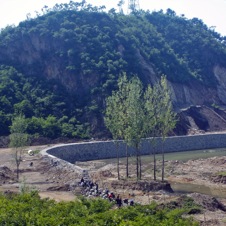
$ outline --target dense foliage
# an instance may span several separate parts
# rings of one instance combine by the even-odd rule
[[[58,225],[107,225],[111,226],[116,225],[145,225],[180,226],[184,226],[199,225],[189,218],[182,218],[182,214],[186,213],[189,209],[175,209],[171,210],[165,207],[158,208],[156,204],[154,203],[144,206],[140,206],[140,205],[118,209],[113,208],[112,203],[101,199],[88,200],[83,198],[76,201],[66,202],[60,202],[58,203],[52,200],[45,199],[41,199],[36,192],[26,193],[18,195],[9,195],[7,196],[0,194],[0,224],[3,225]]]
[[[221,36],[209,28],[198,19],[189,20],[182,16],[177,16],[172,10],[155,12],[141,11],[126,15],[117,12],[113,9],[107,13],[103,11],[104,7],[95,7],[85,4],[85,1],[78,3],[72,1],[68,4],[59,4],[51,9],[44,7],[41,13],[34,19],[28,17],[26,21],[20,23],[17,27],[9,26],[1,30],[0,37],[0,123],[2,129],[0,135],[8,135],[12,117],[16,114],[24,114],[27,120],[27,132],[35,135],[56,138],[60,136],[85,138],[104,130],[104,126],[102,114],[105,105],[104,100],[117,86],[117,81],[120,75],[126,72],[128,76],[137,75],[145,85],[150,82],[148,69],[150,64],[159,78],[163,73],[171,82],[184,83],[194,80],[209,86],[216,86],[216,81],[212,69],[215,65],[226,66],[226,38]]]
[[[226,37],[222,37],[212,29],[207,27],[200,19],[194,18],[188,21],[183,15],[180,17],[176,16],[175,12],[169,9],[165,15],[162,11],[146,15],[146,17],[156,28],[160,32],[164,39],[170,46],[173,50],[179,61],[185,65],[189,73],[185,73],[184,74],[182,70],[181,73],[188,78],[194,78],[207,85],[216,85],[216,81],[213,75],[213,66],[218,64],[225,65],[226,59],[225,50],[226,52]]]
[[[25,131],[30,134],[52,138],[55,138],[59,136],[74,137],[81,137],[88,136],[85,128],[86,124],[82,125],[76,118],[75,115],[79,117],[79,110],[73,109],[73,99],[64,95],[65,89],[58,83],[58,87],[53,83],[49,82],[47,83],[43,80],[32,77],[26,78],[23,74],[18,72],[15,68],[7,66],[0,66],[0,99],[1,97],[0,106],[0,118],[1,116],[0,124],[1,128],[0,135],[5,135],[9,133],[9,129],[13,115],[22,114],[26,117],[27,130]]]

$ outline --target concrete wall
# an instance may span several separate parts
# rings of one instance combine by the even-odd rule
[[[77,161],[85,161],[102,159],[113,158],[117,158],[116,146],[116,142],[111,141],[101,142],[89,142],[68,144],[60,145],[56,146],[43,150],[43,154],[47,153],[56,157],[62,159],[71,163],[75,163]],[[203,135],[183,136],[166,138],[162,149],[166,152],[174,152],[194,150],[202,149],[221,148],[226,147],[226,134],[207,134]],[[150,139],[144,139],[141,145],[141,154],[146,155],[152,153],[153,147],[151,144]],[[125,144],[121,141],[118,142],[119,148],[119,153],[120,157],[126,157],[126,148]],[[162,142],[160,138],[156,138],[155,144],[154,148],[156,153],[161,153],[162,147]],[[129,155],[135,155],[135,151],[134,148],[129,148]]]

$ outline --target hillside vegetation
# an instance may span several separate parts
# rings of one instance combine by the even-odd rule
[[[30,18],[20,23],[17,27],[9,26],[1,30],[0,37],[0,116],[1,136],[9,134],[9,128],[13,116],[19,113],[25,115],[27,122],[27,132],[34,135],[48,137],[52,139],[58,137],[81,138],[108,136],[103,121],[103,112],[105,108],[105,98],[111,94],[112,90],[116,90],[118,77],[125,72],[129,78],[135,74],[143,81],[144,87],[148,84],[153,84],[161,75],[165,75],[168,81],[175,84],[198,84],[214,90],[219,83],[214,75],[213,69],[216,65],[226,69],[226,37],[222,37],[213,30],[209,28],[200,20],[196,18],[190,20],[182,16],[177,16],[174,11],[168,9],[166,13],[162,11],[156,12],[140,11],[127,15],[118,13],[113,9],[107,13],[103,11],[103,7],[95,7],[72,1],[68,4],[60,4],[51,9],[44,7],[41,14],[34,19]]]

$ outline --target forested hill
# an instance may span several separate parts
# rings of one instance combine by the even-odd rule
[[[113,9],[106,13],[102,7],[98,8],[71,1],[69,4],[56,5],[53,9],[43,8],[42,14],[33,19],[29,18],[25,21],[20,23],[17,27],[9,26],[1,30],[0,37],[0,135],[8,135],[12,116],[19,113],[24,114],[27,120],[27,133],[53,138],[61,136],[80,138],[95,136],[101,136],[106,133],[103,123],[104,100],[117,86],[117,80],[122,73],[126,72],[127,76],[138,75],[145,85],[155,83],[162,75],[166,75],[172,94],[172,98],[175,109],[201,104],[212,105],[221,105],[226,103],[226,93],[225,89],[226,79],[226,37],[222,37],[204,24],[201,20],[195,18],[190,20],[182,16],[177,16],[174,11],[168,9],[166,13],[162,11],[156,12],[139,11],[128,15],[119,14]]]

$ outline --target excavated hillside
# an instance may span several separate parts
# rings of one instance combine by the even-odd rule
[[[77,138],[110,136],[103,123],[103,113],[105,106],[105,99],[117,86],[117,81],[120,75],[125,72],[129,77],[136,75],[140,78],[145,86],[149,84],[153,85],[159,80],[161,75],[165,74],[172,94],[173,106],[179,114],[179,121],[175,134],[186,134],[202,132],[222,131],[226,129],[224,107],[217,107],[226,105],[226,51],[225,38],[207,27],[202,21],[196,18],[189,20],[184,17],[180,17],[170,11],[164,12],[142,12],[138,14],[128,15],[118,14],[112,11],[105,13],[102,8],[86,7],[71,3],[56,6],[52,9],[43,10],[43,14],[34,19],[29,19],[21,23],[16,27],[7,27],[0,32],[0,58],[1,100],[0,104],[2,120],[1,125],[3,129],[0,135],[9,135],[8,128],[12,115],[19,111],[29,118],[35,117],[39,119],[54,116],[58,124],[65,124],[64,128],[69,128],[64,133],[64,137],[71,131],[76,131],[72,136]],[[51,138],[59,137],[59,134],[43,134]],[[31,130],[37,129],[37,126],[33,126]]]
[[[192,106],[186,109],[182,109],[179,113],[179,122],[176,129],[175,128],[175,133],[178,134],[182,135],[187,134],[191,135],[194,134],[217,132],[225,132],[226,124],[226,113],[224,109],[214,108],[208,107],[204,105],[202,106]]]

